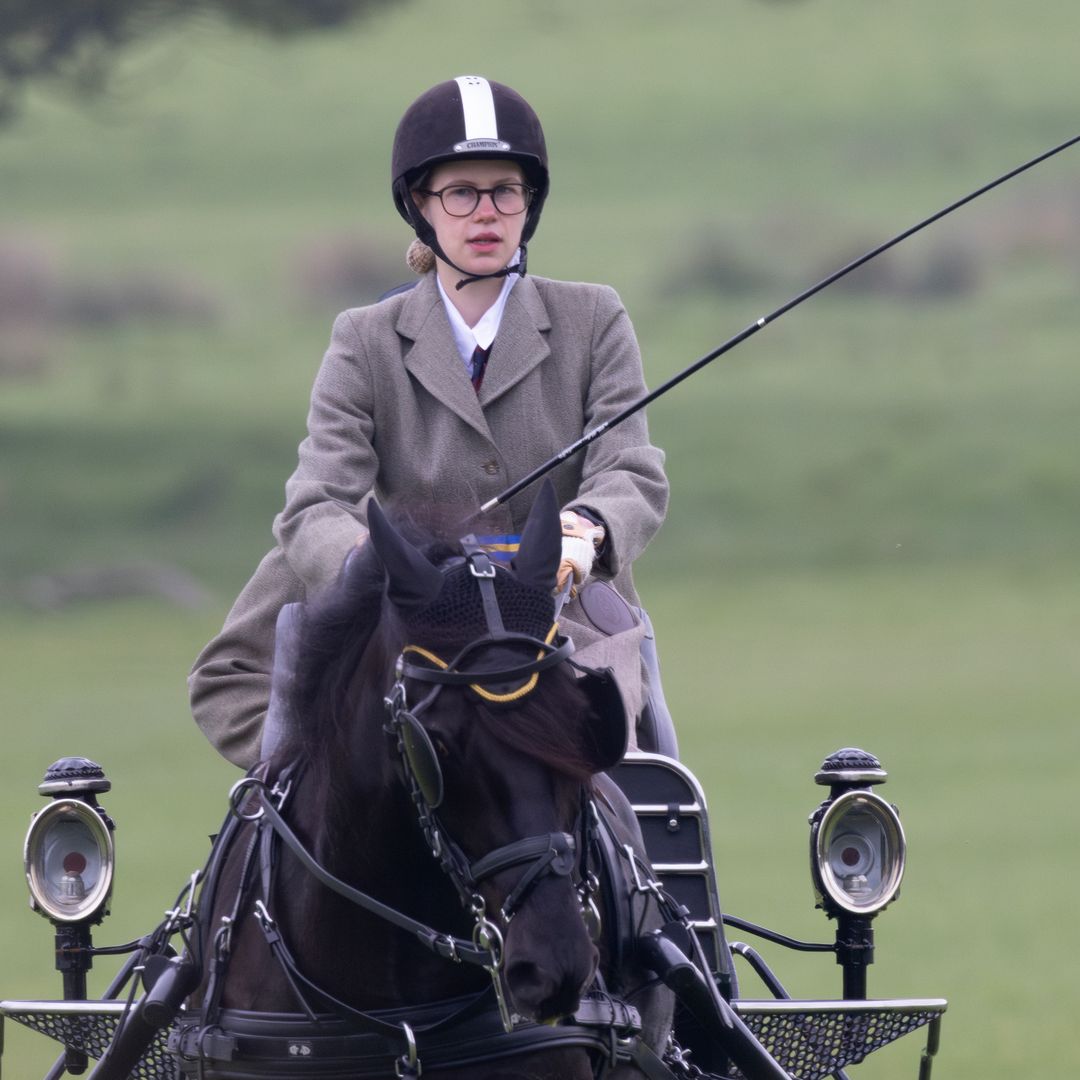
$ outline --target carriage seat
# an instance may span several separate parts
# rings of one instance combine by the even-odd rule
[[[665,755],[633,750],[609,774],[629,801],[639,824],[647,855],[657,878],[667,893],[687,909],[707,960],[723,994],[730,999],[736,986],[731,957],[725,938],[719,892],[716,879],[705,796],[699,781],[683,763]]]

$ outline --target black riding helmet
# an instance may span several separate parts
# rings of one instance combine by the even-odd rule
[[[392,187],[394,202],[400,214],[413,228],[418,238],[452,266],[440,248],[434,230],[413,202],[410,190],[441,162],[471,158],[513,160],[521,166],[527,184],[534,190],[522,232],[522,256],[520,264],[488,275],[468,276],[458,287],[475,280],[525,272],[525,246],[535,231],[550,186],[546,147],[540,120],[529,104],[512,88],[471,74],[443,82],[425,92],[408,107],[397,128],[392,151]]]

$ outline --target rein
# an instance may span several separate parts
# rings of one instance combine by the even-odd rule
[[[261,781],[249,777],[238,782],[233,789],[234,813],[246,820],[264,820],[307,870],[324,886],[358,906],[411,934],[424,946],[444,959],[485,967],[501,962],[501,958],[489,948],[434,929],[385,904],[369,894],[348,884],[325,869],[297,836],[268,797],[265,784]],[[241,814],[235,802],[236,794],[246,786],[256,787],[259,806],[255,815]]]

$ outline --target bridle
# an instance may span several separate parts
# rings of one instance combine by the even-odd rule
[[[448,661],[422,646],[406,645],[396,660],[394,683],[384,702],[387,712],[386,730],[395,751],[426,842],[474,920],[473,943],[491,953],[490,973],[504,1027],[509,1033],[514,1027],[502,980],[503,932],[535,886],[547,876],[569,877],[581,900],[583,917],[599,920],[591,894],[596,891],[598,881],[587,865],[592,844],[593,814],[584,788],[575,833],[553,832],[516,839],[471,861],[444,828],[437,811],[443,800],[443,776],[438,754],[421,720],[447,686],[468,687],[485,702],[508,705],[522,700],[537,687],[540,673],[568,660],[575,648],[569,639],[557,640],[555,623],[544,638],[505,630],[495,588],[496,574],[501,572],[481,549],[467,550],[465,560],[470,576],[479,589],[488,633],[473,640]],[[525,867],[492,921],[478,886],[485,880],[513,867]],[[471,668],[468,663],[491,648],[526,648],[536,656],[520,663],[493,669]],[[407,678],[431,687],[410,709],[405,685]]]

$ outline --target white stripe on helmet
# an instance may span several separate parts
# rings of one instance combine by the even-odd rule
[[[455,78],[460,90],[465,124],[465,142],[477,140],[499,140],[493,94],[488,80],[480,76],[468,75]]]

